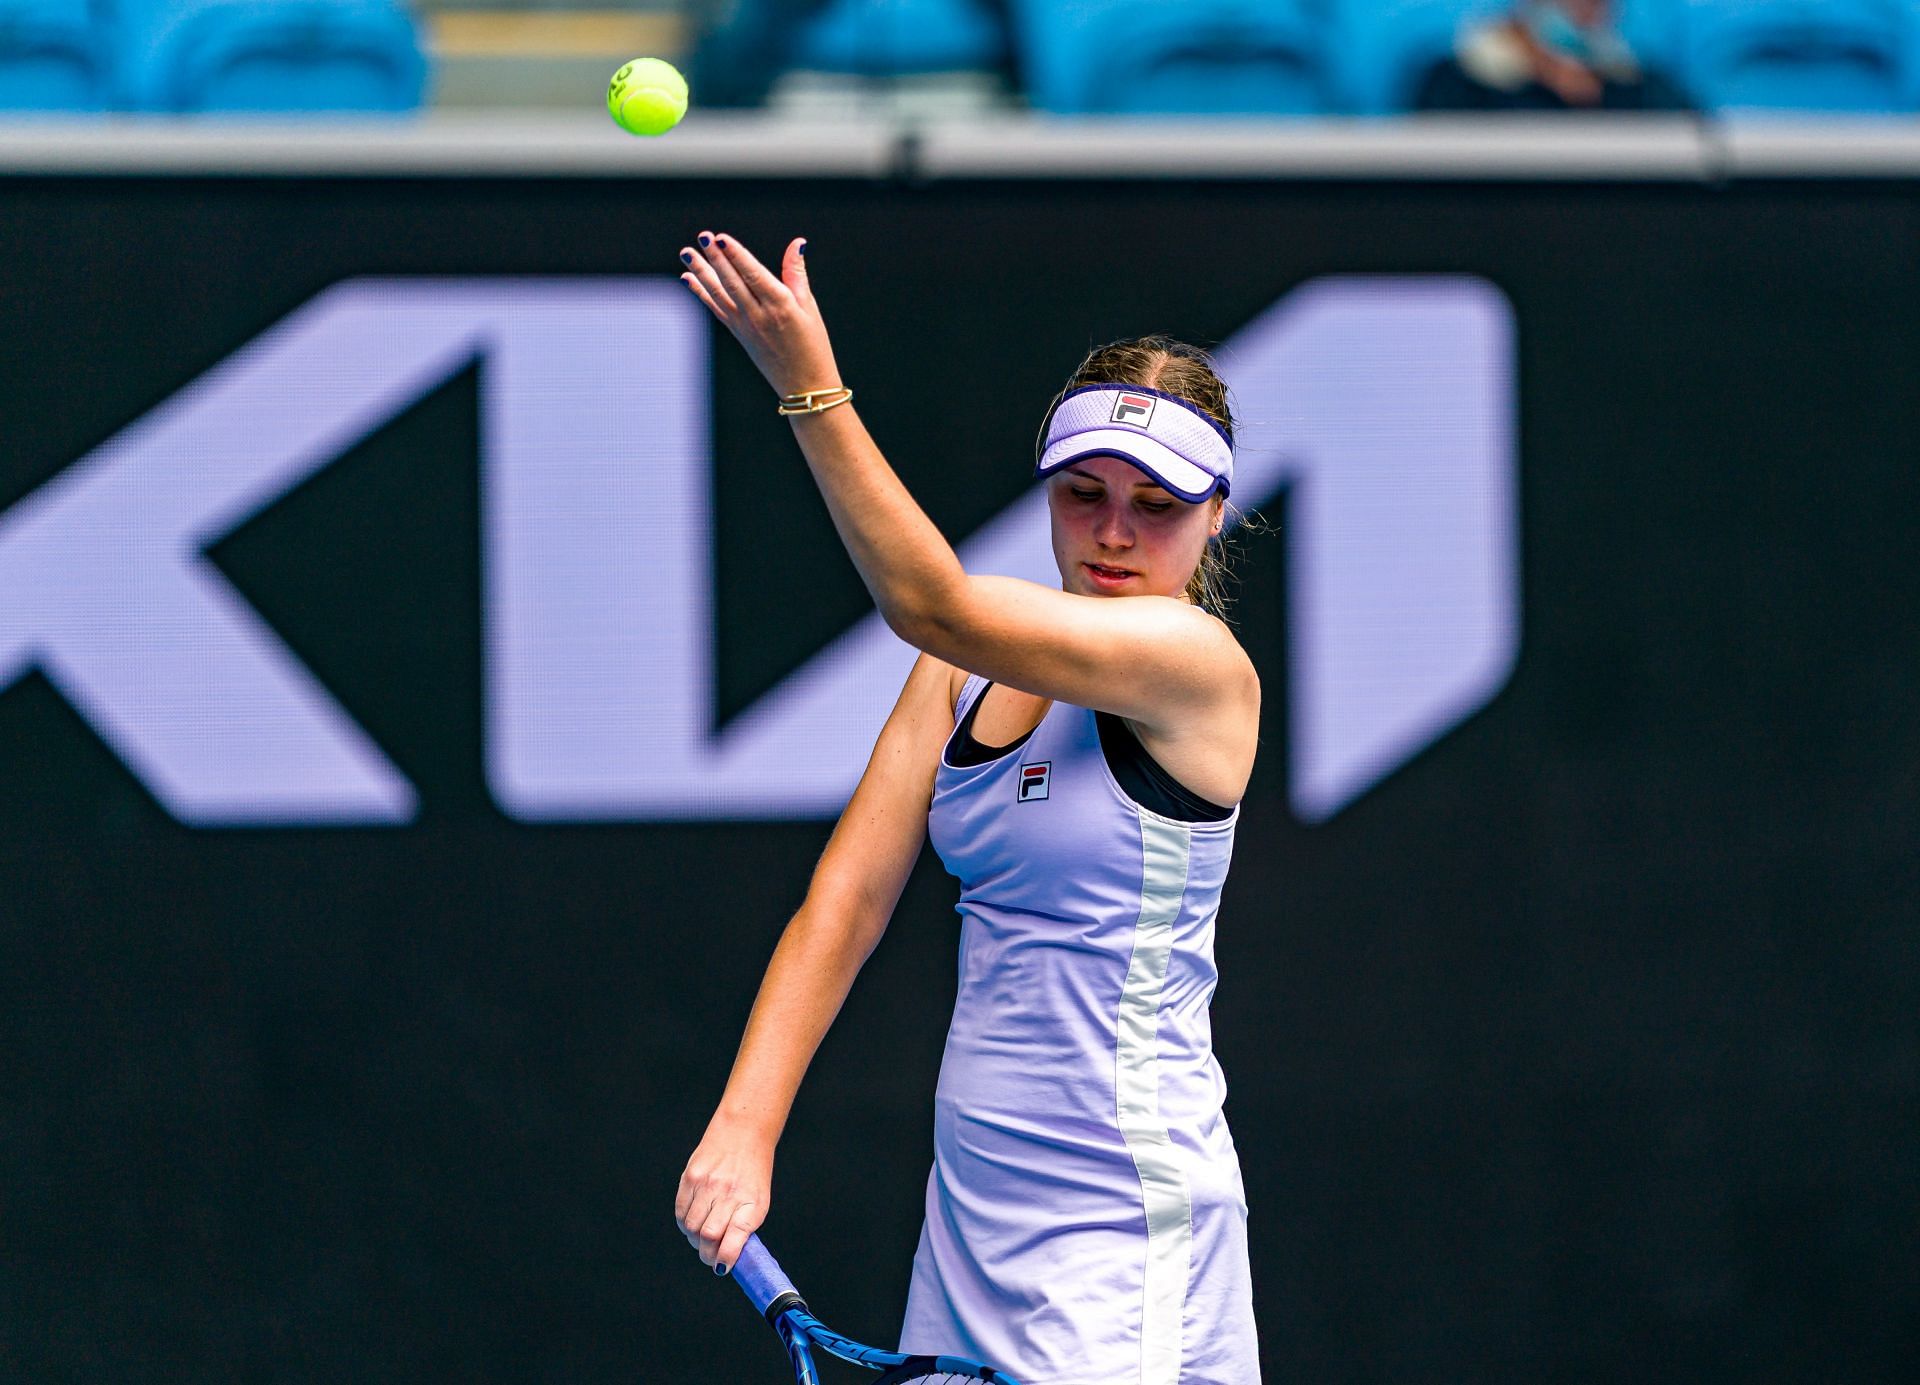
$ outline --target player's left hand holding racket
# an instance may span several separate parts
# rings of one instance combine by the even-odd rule
[[[835,1333],[814,1317],[783,1271],[756,1235],[748,1238],[731,1273],[754,1306],[776,1330],[786,1348],[799,1385],[819,1385],[820,1380],[814,1354],[816,1348],[842,1360],[882,1373],[875,1385],[911,1385],[918,1382],[996,1382],[1000,1385],[1019,1385],[1013,1378],[979,1362],[947,1356],[910,1356],[869,1347]]]

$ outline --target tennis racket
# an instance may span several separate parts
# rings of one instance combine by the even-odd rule
[[[938,1382],[993,1382],[997,1385],[1019,1385],[1011,1377],[979,1362],[947,1356],[910,1356],[869,1347],[834,1333],[813,1316],[784,1272],[756,1235],[749,1237],[731,1273],[754,1306],[776,1330],[787,1351],[799,1385],[821,1385],[814,1357],[815,1347],[839,1359],[883,1373],[874,1385],[934,1385]]]

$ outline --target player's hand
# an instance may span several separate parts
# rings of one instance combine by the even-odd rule
[[[730,234],[703,231],[679,253],[687,271],[680,277],[741,344],[778,395],[837,388],[842,384],[823,319],[809,286],[803,239],[796,238],[787,246],[777,277]]]
[[[764,1222],[769,1208],[773,1147],[762,1136],[731,1127],[716,1118],[688,1163],[680,1179],[675,1208],[676,1222],[705,1265],[730,1272],[747,1238]]]
[[[1553,91],[1570,106],[1591,107],[1599,105],[1604,95],[1604,86],[1600,77],[1578,61],[1553,55],[1543,55],[1536,66],[1536,75],[1539,81]]]

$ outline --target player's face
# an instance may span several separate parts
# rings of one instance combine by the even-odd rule
[[[1047,480],[1053,548],[1065,591],[1085,595],[1144,595],[1181,596],[1199,562],[1209,536],[1218,531],[1222,506],[1218,498],[1199,504],[1186,503],[1168,492],[1123,458],[1104,456],[1080,460]]]

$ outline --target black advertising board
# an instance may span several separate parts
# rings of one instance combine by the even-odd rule
[[[1265,1366],[1271,1380],[1872,1378],[1913,1357],[1920,798],[1920,625],[1916,189],[1903,182],[1703,186],[16,177],[0,187],[0,978],[0,1371],[20,1379],[774,1379],[776,1351],[673,1231],[673,1184],[717,1097],[768,948],[801,894],[884,688],[864,595],[751,366],[674,298],[675,249],[705,226],[763,248],[802,233],[844,372],[889,457],[950,538],[970,541],[1023,501],[1040,413],[1089,343],[1159,329],[1266,364],[1236,384],[1252,435],[1277,440],[1240,567],[1239,630],[1264,675],[1268,726],[1221,918],[1215,1027],[1248,1191]],[[886,1341],[897,1324],[918,1223],[955,937],[951,882],[928,855],[811,1075],[780,1153],[770,1240],[831,1321]],[[1477,648],[1425,701],[1349,726],[1339,660],[1445,661]],[[1341,450],[1444,477],[1382,545]],[[1415,548],[1463,584],[1440,629],[1405,618]],[[1387,430],[1416,381],[1462,394]],[[633,458],[619,477],[565,467],[586,456]],[[575,531],[604,572],[566,566]]]

